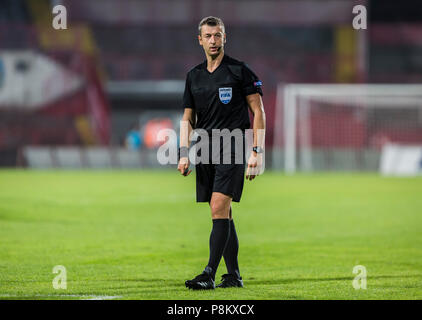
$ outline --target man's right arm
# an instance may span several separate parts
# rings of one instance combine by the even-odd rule
[[[186,171],[189,167],[188,149],[190,144],[190,136],[194,126],[195,126],[195,121],[196,119],[194,110],[191,108],[185,108],[183,116],[180,125],[180,157],[178,166],[178,170],[183,176],[188,176],[192,170]]]

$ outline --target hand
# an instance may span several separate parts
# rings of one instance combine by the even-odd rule
[[[263,157],[262,153],[260,153],[252,152],[250,156],[248,161],[248,165],[246,175],[246,179],[251,181],[252,180],[257,176],[258,176],[262,168],[263,158]]]
[[[187,176],[193,171],[191,170],[188,171],[190,162],[189,161],[188,157],[182,157],[184,158],[180,158],[178,166],[178,170],[183,176]]]

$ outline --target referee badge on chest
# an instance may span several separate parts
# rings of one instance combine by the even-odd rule
[[[227,88],[219,88],[219,97],[220,101],[224,104],[228,104],[231,100],[232,96],[232,88],[231,88],[225,87]]]

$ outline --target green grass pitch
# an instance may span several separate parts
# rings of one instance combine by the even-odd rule
[[[252,182],[246,181],[242,201],[232,206],[240,243],[239,261],[245,289],[218,289],[211,291],[190,291],[184,287],[184,281],[193,277],[203,270],[208,260],[208,243],[211,223],[208,205],[195,203],[195,175],[184,178],[176,171],[50,171],[0,170],[0,299],[286,299],[422,299],[422,178],[388,178],[373,174],[318,174],[289,176],[267,171]],[[66,267],[67,289],[53,289],[53,268],[56,264]],[[352,284],[356,275],[352,272],[355,265],[364,265],[367,272],[367,289],[354,289]],[[217,275],[217,283],[226,269],[222,259]]]

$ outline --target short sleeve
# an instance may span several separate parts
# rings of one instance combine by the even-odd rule
[[[242,85],[243,95],[246,96],[251,94],[258,93],[262,96],[263,95],[262,88],[262,83],[258,78],[254,72],[245,64],[243,64],[242,71]]]
[[[194,101],[193,98],[191,90],[189,72],[186,79],[184,94],[183,97],[183,108],[188,108],[195,109]]]

